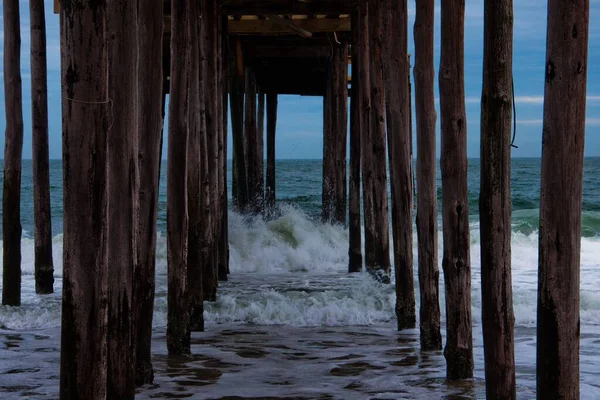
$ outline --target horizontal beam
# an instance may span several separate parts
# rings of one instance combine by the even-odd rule
[[[356,0],[264,0],[260,1],[254,0],[220,0],[225,12],[230,15],[267,15],[314,14],[339,14],[350,13],[355,10]]]
[[[249,34],[278,35],[298,33],[298,29],[312,33],[335,32],[349,32],[351,29],[351,18],[321,18],[319,19],[303,19],[293,20],[295,28],[282,24],[280,21],[267,19],[263,20],[258,19],[254,20],[228,20],[228,32],[231,34]]]

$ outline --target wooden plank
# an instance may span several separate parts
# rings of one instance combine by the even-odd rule
[[[163,59],[162,42],[163,31],[162,0],[146,0],[138,9],[139,28],[138,33],[138,55],[141,61],[138,66],[138,110],[137,114],[139,131],[138,142],[140,180],[139,193],[140,217],[137,244],[137,269],[135,273],[134,292],[136,319],[136,386],[152,383],[153,375],[151,356],[151,340],[155,290],[156,234],[157,219],[163,121],[161,114],[164,110],[162,105],[163,79],[162,63]]]
[[[420,295],[420,341],[422,350],[438,350],[442,348],[439,295],[438,242],[436,160],[436,114],[434,98],[434,0],[417,0],[414,31],[415,51],[415,65],[414,69],[417,137],[417,215],[416,219],[418,242],[418,263]]]
[[[311,14],[334,14],[351,13],[358,3],[357,0],[322,0],[314,2],[309,2],[298,0],[265,0],[258,2],[254,0],[221,0],[221,3],[226,13],[230,15],[274,15],[272,14],[281,15],[300,14],[304,15]]]
[[[406,27],[408,23],[407,0],[384,0],[383,5],[384,79],[385,85],[388,149],[392,211],[392,222],[396,299],[396,313],[398,330],[415,328],[416,323],[416,307],[413,271],[413,220],[412,137],[410,121],[409,63],[407,55],[408,39]]]
[[[546,64],[542,150],[539,245],[539,263],[537,347],[537,395],[539,399],[578,399],[580,395],[579,359],[580,339],[580,276],[582,199],[586,102],[586,89],[588,65],[589,17],[589,0],[565,1],[550,0],[548,6]]]
[[[465,106],[464,73],[464,20],[465,6],[464,2],[443,2],[441,8],[441,41],[442,49],[439,73],[441,119],[441,166],[443,207],[442,205],[444,251],[442,264],[444,273],[446,300],[447,338],[444,354],[446,359],[448,379],[464,379],[473,377],[473,358],[471,300],[470,240],[467,176],[467,126]]]
[[[313,33],[303,28],[297,23],[289,19],[283,18],[278,15],[272,15],[268,17],[271,20],[279,23],[282,27],[287,28],[305,38],[311,38]]]
[[[228,32],[231,34],[253,34],[276,35],[297,33],[301,30],[307,32],[313,33],[336,32],[349,32],[351,29],[351,18],[343,18],[341,19],[328,19],[294,20],[293,24],[297,27],[292,29],[289,25],[284,25],[281,21],[269,19],[263,20],[228,20]]]

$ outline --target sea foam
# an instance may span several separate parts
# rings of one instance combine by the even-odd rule
[[[322,223],[311,218],[295,207],[283,207],[281,216],[269,221],[259,218],[246,217],[230,211],[229,232],[231,273],[229,282],[220,283],[218,301],[206,304],[205,317],[207,324],[241,324],[315,326],[373,325],[392,323],[395,318],[394,308],[395,298],[393,285],[382,285],[374,281],[365,273],[350,275],[346,273],[348,260],[348,232],[346,228]],[[60,293],[62,282],[62,234],[53,237],[53,250],[57,293],[46,296],[36,296],[34,281],[34,244],[31,238],[22,239],[23,303],[21,307],[0,307],[0,326],[9,329],[33,329],[60,326]],[[525,233],[516,230],[512,235],[512,268],[514,309],[517,326],[535,326],[536,316],[538,252],[538,235],[536,231]],[[585,325],[600,325],[600,237],[583,237],[581,245],[581,322]],[[158,330],[166,326],[167,297],[166,239],[164,234],[158,233],[156,259],[157,291],[154,324]],[[473,322],[478,325],[481,320],[480,252],[479,225],[474,221],[471,225],[471,246]],[[414,234],[414,270],[416,294],[418,304],[417,238]],[[440,277],[441,310],[444,317],[443,272]],[[440,266],[443,246],[440,233],[438,242]]]

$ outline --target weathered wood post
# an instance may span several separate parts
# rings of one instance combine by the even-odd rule
[[[360,125],[361,111],[359,94],[361,90],[359,74],[360,52],[361,39],[360,37],[361,33],[358,28],[360,15],[357,10],[352,16],[351,48],[352,52],[352,79],[350,113],[350,176],[349,199],[349,264],[348,269],[349,273],[361,271],[363,262],[362,255],[362,242],[361,221],[360,202],[361,180],[361,156]]]
[[[333,222],[345,225],[346,219],[346,154],[347,132],[347,66],[348,46],[346,41],[342,39],[342,43],[333,45],[332,55],[330,59],[326,90],[323,102],[324,117],[323,156],[322,209],[322,221],[327,222]]]
[[[539,275],[537,321],[537,394],[539,399],[579,399],[580,382],[579,373],[580,303],[580,264],[582,185],[586,108],[586,91],[588,56],[589,0],[563,1],[550,0],[548,6],[548,32],[547,39],[541,187],[539,248]]]
[[[335,209],[333,217],[336,223],[346,225],[347,203],[347,154],[348,132],[348,56],[349,51],[347,39],[340,39],[341,44],[334,48],[334,76],[335,80],[334,95],[335,107],[336,111],[334,115],[335,123],[334,161],[335,191]]]
[[[469,212],[468,205],[466,140],[467,132],[464,85],[464,19],[465,3],[461,1],[450,2],[444,1],[441,7],[441,54],[439,76],[441,115],[441,157],[443,216],[443,263],[446,299],[447,341],[444,353],[447,364],[447,378],[452,379],[461,379],[473,377],[472,323],[471,318],[471,291]]]
[[[217,5],[215,0],[201,0],[202,22],[202,46],[204,50],[203,64],[204,77],[205,121],[206,127],[207,163],[206,170],[208,174],[207,187],[209,201],[205,202],[210,208],[210,231],[207,236],[209,251],[204,269],[203,282],[204,299],[213,302],[216,298],[218,251],[218,229],[220,225],[220,219],[218,214],[220,197],[218,180],[219,152],[219,127],[220,123],[217,106],[217,50],[216,46],[217,32]]]
[[[323,96],[323,153],[322,176],[322,221],[325,223],[331,222],[334,214],[335,200],[335,162],[334,158],[335,150],[335,104],[334,100],[335,72],[334,66],[335,62],[334,50],[332,50],[332,54],[328,64],[328,72],[325,92]]]
[[[259,187],[258,160],[259,156],[257,153],[258,149],[257,142],[257,90],[255,77],[251,69],[247,67],[245,74],[245,92],[246,96],[245,105],[245,130],[244,135],[247,161],[247,174],[250,205],[253,212],[257,214],[261,211],[259,203]]]
[[[481,105],[481,180],[479,204],[481,244],[482,320],[485,365],[486,399],[516,399],[514,348],[514,319],[512,297],[511,258],[511,191],[510,186],[511,168],[512,98],[511,93],[513,80],[512,71],[513,37],[513,0],[494,1],[486,0],[484,4],[484,52],[483,85]]]
[[[35,248],[35,271],[36,293],[41,294],[53,293],[54,274],[52,250],[52,233],[50,195],[48,132],[47,90],[46,30],[44,4],[43,0],[30,0],[31,64],[31,91],[32,113],[33,179],[35,232],[34,236]]]
[[[188,211],[187,190],[188,132],[189,128],[188,113],[188,98],[190,75],[188,64],[190,57],[190,0],[172,0],[171,7],[172,22],[171,33],[171,83],[169,107],[167,173],[167,247],[168,277],[168,302],[167,345],[169,354],[190,354],[190,336],[189,293],[187,272],[188,242]]]
[[[132,398],[135,394],[135,359],[133,314],[133,273],[137,268],[136,245],[138,225],[138,189],[139,185],[136,105],[137,61],[137,4],[126,0],[111,0],[107,4],[108,76],[108,93],[111,100],[111,124],[107,133],[107,222],[109,234],[107,238],[108,282],[108,345],[107,398]]]
[[[220,226],[219,247],[218,276],[219,280],[228,281],[229,265],[228,219],[227,177],[227,139],[228,133],[227,129],[228,121],[228,97],[227,72],[228,68],[227,55],[228,44],[227,43],[227,15],[223,16],[219,15],[219,25],[220,29],[219,42],[219,83],[218,98],[220,102],[221,129],[222,141],[220,163],[220,203],[221,213]]]
[[[365,238],[365,263],[368,271],[372,273],[375,257],[375,221],[373,191],[374,180],[372,168],[372,142],[370,125],[371,113],[370,63],[369,54],[370,50],[369,13],[369,4],[367,0],[358,5],[358,21],[357,25],[359,40],[357,50],[357,73],[359,81],[358,104],[361,156],[362,189],[363,193],[363,211]]]
[[[246,163],[244,139],[244,71],[241,44],[239,40],[236,40],[235,47],[232,46],[231,56],[229,58],[229,77],[230,93],[233,155],[232,174],[235,179],[234,192],[234,199],[239,210],[243,211],[247,209],[248,205],[248,189],[246,169]]]
[[[389,222],[387,184],[385,106],[385,100],[383,70],[383,14],[384,10],[380,1],[370,0],[368,6],[370,73],[370,93],[371,99],[369,127],[371,131],[370,135],[371,143],[371,172],[373,184],[372,203],[374,218],[374,250],[372,255],[366,259],[367,268],[377,278],[389,284],[389,276],[391,267],[389,253]]]
[[[267,95],[266,103],[267,107],[267,160],[266,183],[266,206],[269,212],[273,212],[276,201],[276,157],[275,146],[277,118],[278,98],[277,93],[269,92]]]
[[[204,222],[202,212],[202,183],[204,156],[202,152],[202,141],[205,136],[205,126],[202,125],[201,114],[204,110],[203,104],[204,100],[204,94],[201,82],[202,72],[201,68],[200,29],[201,20],[199,7],[197,2],[191,1],[189,13],[192,17],[190,22],[190,68],[188,101],[189,105],[188,112],[189,129],[188,146],[188,169],[187,194],[189,221],[188,232],[187,272],[189,293],[190,330],[195,331],[204,326],[203,315],[203,268],[205,261],[206,251],[203,247]]]
[[[392,221],[396,298],[396,313],[398,330],[414,328],[416,323],[416,316],[413,269],[412,211],[413,203],[412,158],[412,134],[410,126],[410,99],[409,82],[408,39],[407,28],[408,22],[407,0],[385,0],[383,12],[384,20],[384,66],[389,164],[392,207]]]
[[[61,2],[61,51],[63,170],[64,199],[63,276],[60,373],[60,399],[98,399],[107,397],[107,364],[108,270],[106,252],[107,237],[106,154],[106,136],[111,123],[112,102],[108,99],[108,58],[106,37],[106,1],[102,0],[95,2]],[[4,18],[5,26],[12,18]],[[11,15],[5,4],[4,12]],[[5,45],[5,56],[10,48]],[[81,243],[94,244],[82,247]]]
[[[21,301],[20,297],[21,289],[21,237],[22,231],[20,219],[21,171],[23,139],[22,92],[20,66],[20,47],[21,46],[19,0],[5,0],[3,8],[4,34],[4,84],[6,123],[4,158],[3,204],[2,208],[3,228],[3,276],[2,305],[19,306]]]
[[[436,167],[436,115],[434,99],[434,0],[417,0],[414,30],[415,52],[415,65],[414,69],[417,135],[417,207],[418,263],[420,295],[420,341],[422,350],[437,350],[442,348],[442,342],[440,326],[438,247]]]
[[[265,115],[265,93],[258,88],[257,118],[257,135],[256,139],[257,153],[257,190],[259,198],[261,213],[264,212],[264,198],[265,194],[264,175],[264,157]]]
[[[134,270],[134,300],[136,337],[135,341],[136,351],[136,384],[139,386],[153,382],[153,372],[151,360],[151,343],[155,282],[156,226],[158,210],[159,178],[160,172],[162,135],[162,105],[163,73],[162,69],[163,45],[163,0],[152,0],[138,3],[138,34],[137,39],[138,47],[137,98],[138,158],[140,179],[139,194],[139,211],[136,272]]]

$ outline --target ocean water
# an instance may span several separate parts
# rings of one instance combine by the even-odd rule
[[[278,161],[277,166],[277,193],[282,215],[271,221],[230,213],[231,276],[229,282],[220,283],[218,301],[206,304],[206,332],[192,334],[192,357],[167,357],[165,334],[167,305],[166,247],[165,232],[166,183],[163,171],[161,180],[156,299],[153,344],[155,383],[139,389],[137,398],[311,398],[351,399],[376,398],[419,399],[477,399],[485,397],[481,324],[480,249],[478,212],[479,160],[469,160],[469,186],[471,239],[473,332],[475,352],[475,379],[451,383],[445,380],[445,362],[441,351],[420,352],[418,330],[395,331],[394,286],[376,283],[365,274],[347,274],[348,231],[344,228],[321,223],[319,219],[321,196],[321,161]],[[0,306],[0,398],[54,399],[58,397],[60,340],[60,305],[62,277],[62,176],[60,160],[51,162],[51,186],[56,294],[36,296],[33,273],[33,218],[31,162],[24,163],[22,203],[23,302],[20,308]],[[535,399],[535,345],[540,159],[515,159],[512,164],[513,190],[512,255],[518,398]],[[587,158],[585,162],[581,265],[581,398],[600,399],[600,207],[600,158]],[[440,290],[443,327],[444,321],[443,277]],[[417,261],[416,233],[413,250]]]

